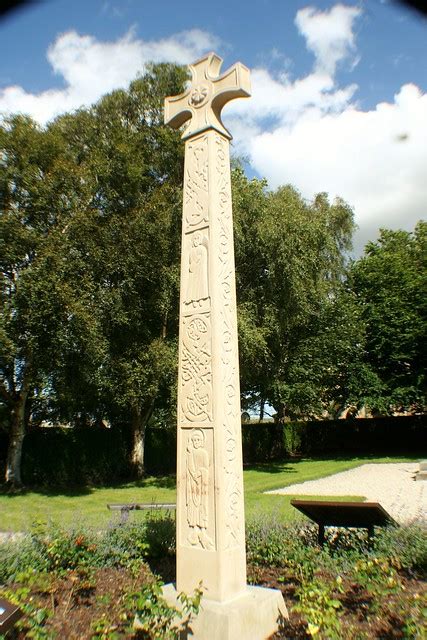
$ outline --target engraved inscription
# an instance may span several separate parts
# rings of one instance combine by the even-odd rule
[[[209,455],[205,445],[205,435],[202,429],[191,429],[188,438],[186,452],[186,497],[187,519],[189,528],[188,541],[192,546],[197,546],[209,550],[214,549],[214,544],[208,534],[209,516],[209,489],[210,485],[209,470]]]
[[[181,373],[181,421],[204,422],[212,419],[212,366],[211,343],[211,328],[210,313],[205,313],[182,318],[183,335]]]

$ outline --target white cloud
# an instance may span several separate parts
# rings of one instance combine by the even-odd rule
[[[253,137],[247,150],[252,164],[261,175],[267,176],[272,187],[285,183],[295,184],[304,196],[310,199],[318,191],[327,191],[331,197],[340,196],[355,208],[356,220],[360,228],[356,238],[356,251],[360,249],[368,239],[376,237],[379,227],[412,229],[416,221],[426,216],[427,188],[425,169],[427,161],[427,95],[423,95],[415,85],[404,85],[391,104],[378,104],[375,110],[364,112],[355,108],[349,108],[337,114],[314,113],[312,117],[301,118],[293,127],[279,127],[271,132],[263,132]]]
[[[411,83],[397,88],[394,102],[380,104],[368,111],[363,111],[356,101],[358,87],[354,83],[338,86],[335,72],[341,63],[350,63],[350,72],[357,60],[355,29],[361,13],[361,8],[338,4],[323,13],[310,7],[298,11],[295,23],[315,57],[312,71],[303,77],[292,78],[290,61],[283,56],[282,70],[274,75],[264,66],[252,70],[252,99],[232,101],[226,108],[224,120],[234,137],[235,150],[248,158],[256,172],[267,178],[271,188],[286,183],[294,184],[308,200],[318,192],[327,191],[333,199],[338,194],[354,207],[356,221],[360,228],[356,238],[356,252],[369,239],[375,239],[379,227],[412,229],[416,220],[426,217],[427,185],[425,170],[427,163],[427,96]],[[60,35],[48,50],[48,59],[55,73],[63,79],[64,87],[35,94],[28,93],[22,87],[10,86],[0,92],[0,111],[28,113],[43,124],[60,113],[93,103],[104,93],[128,85],[148,62],[174,61],[185,64],[193,61],[218,44],[214,36],[200,30],[191,30],[157,41],[146,41],[136,38],[132,31],[114,42],[101,42],[91,36],[82,36],[73,31]],[[276,67],[281,55],[274,53]]]
[[[30,115],[43,124],[59,114],[93,103],[104,94],[118,88],[124,88],[143,70],[146,63],[171,61],[181,64],[189,63],[217,45],[217,39],[205,32],[196,29],[180,33],[158,41],[144,41],[135,37],[132,31],[114,42],[101,42],[90,36],[83,36],[73,31],[62,33],[48,49],[47,57],[55,73],[63,78],[65,87],[46,91],[36,94],[28,93],[20,86],[10,86],[0,91],[0,112],[7,113],[23,112]]]
[[[412,229],[418,220],[426,217],[427,185],[425,170],[427,163],[427,96],[411,83],[398,88],[393,103],[381,103],[371,110],[363,111],[354,100],[357,88],[353,83],[343,88],[336,85],[335,72],[339,62],[356,53],[353,29],[361,9],[337,5],[328,12],[317,12],[310,8],[298,11],[296,23],[316,57],[312,73],[292,81],[286,73],[274,78],[266,68],[253,71],[253,99],[229,107],[236,151],[247,157],[255,170],[267,179],[272,188],[291,182],[309,200],[320,191],[327,191],[331,198],[341,196],[355,209],[355,220],[359,227],[355,237],[355,254],[359,253],[368,240],[377,238],[379,227]]]
[[[337,65],[355,51],[355,46],[353,30],[355,22],[361,11],[355,7],[346,7],[339,4],[324,12],[317,11],[310,6],[298,11],[295,21],[301,33],[305,37],[307,46],[316,55],[313,71],[304,77],[293,80],[287,70],[289,64],[285,62],[283,72],[273,76],[266,67],[252,70],[252,83],[253,91],[251,101],[238,101],[226,108],[233,116],[238,115],[248,120],[261,120],[272,117],[279,125],[294,125],[312,114],[312,110],[318,110],[322,113],[331,112],[339,112],[348,106],[358,86],[354,83],[338,89],[335,82],[335,73]]]
[[[305,37],[308,49],[314,53],[316,60],[316,69],[330,74],[334,74],[338,62],[350,56],[355,51],[355,43],[353,29],[355,19],[361,14],[361,8],[336,4],[330,11],[321,12],[310,6],[297,11],[295,23],[301,34]]]

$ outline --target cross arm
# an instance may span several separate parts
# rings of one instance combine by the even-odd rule
[[[178,128],[184,124],[190,117],[191,119],[192,111],[187,103],[187,99],[189,91],[187,91],[182,94],[175,96],[168,97],[165,99],[164,112],[164,120],[165,124],[169,124],[172,128]]]
[[[219,77],[222,59],[214,53],[210,53],[190,66],[192,77],[191,85],[180,95],[165,98],[165,124],[169,124],[174,128],[180,128],[188,119],[190,121],[182,136],[185,139],[209,129],[216,129],[228,138],[232,137],[221,122],[221,111],[225,104],[234,98],[250,96],[250,72],[243,64],[237,63]]]
[[[222,109],[226,103],[233,99],[241,97],[249,97],[251,93],[250,72],[248,68],[239,62],[235,64],[215,82],[215,94],[212,100],[212,109],[219,120]]]

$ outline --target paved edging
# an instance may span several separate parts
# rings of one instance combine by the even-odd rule
[[[382,463],[380,464],[367,464],[317,480],[295,484],[285,488],[266,492],[270,494],[296,495],[319,495],[338,496],[353,495],[364,496],[368,502],[379,502],[397,522],[406,524],[417,521],[427,524],[427,481],[415,481],[414,476],[419,467],[418,463]]]

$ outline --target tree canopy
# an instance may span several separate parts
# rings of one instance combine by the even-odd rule
[[[413,232],[399,230],[395,231],[382,229],[378,241],[368,243],[363,257],[351,266],[350,281],[366,327],[365,361],[377,378],[377,384],[367,401],[370,406],[381,411],[392,412],[398,410],[423,410],[426,405],[427,288],[427,222],[420,221]]]
[[[163,125],[163,97],[181,92],[187,77],[184,68],[168,64],[150,66],[127,90],[114,91],[89,108],[59,117],[43,129],[28,118],[16,115],[0,124],[0,402],[6,410],[10,435],[6,480],[13,485],[20,485],[20,458],[26,425],[46,420],[84,424],[107,418],[114,426],[129,424],[133,437],[133,467],[138,476],[143,473],[144,434],[149,418],[162,412],[173,426],[176,385],[181,211],[184,149],[178,133]],[[232,172],[242,399],[247,404],[272,405],[279,418],[333,415],[350,403],[388,411],[397,406],[425,407],[426,261],[426,223],[419,223],[414,233],[383,231],[378,242],[369,244],[363,257],[348,268],[354,222],[351,207],[339,198],[332,203],[324,192],[309,203],[290,185],[271,191],[264,180],[248,179],[237,161]]]
[[[351,247],[351,239],[354,226],[352,209],[340,198],[331,204],[326,194],[319,194],[312,203],[306,202],[292,186],[285,186],[273,192],[267,190],[265,182],[254,180],[248,182],[240,170],[234,173],[237,275],[238,287],[242,389],[256,401],[272,405],[279,417],[320,415],[335,403],[343,401],[344,387],[349,385],[350,369],[348,362],[358,360],[361,326],[350,295],[344,287],[347,252]]]
[[[49,407],[63,420],[84,416],[117,415],[123,409],[131,415],[135,434],[134,461],[137,472],[143,470],[143,430],[161,388],[170,387],[171,372],[175,367],[180,211],[183,154],[178,134],[163,125],[162,107],[164,96],[181,92],[187,73],[180,67],[165,64],[152,67],[126,91],[115,91],[90,109],[61,117],[42,130],[29,119],[16,116],[5,122],[0,129],[1,163],[0,167],[1,211],[0,224],[2,296],[0,365],[2,370],[1,393],[12,417],[6,480],[13,484],[20,484],[19,464],[26,421],[32,404],[48,395]]]

